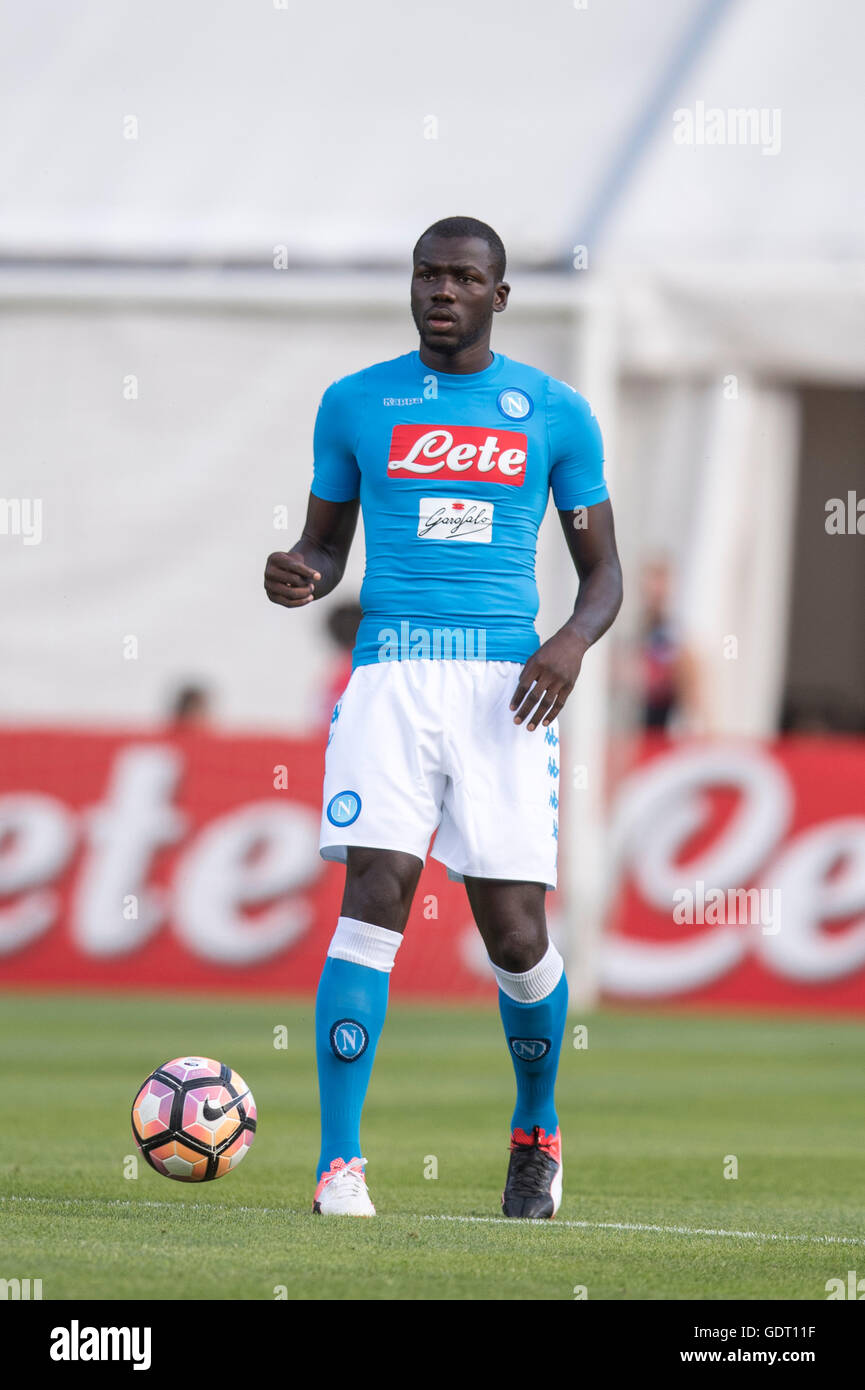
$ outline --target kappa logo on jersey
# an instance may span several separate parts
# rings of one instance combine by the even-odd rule
[[[345,790],[331,797],[326,809],[327,818],[335,826],[346,826],[352,824],[359,816],[361,809],[361,797],[352,790]]]
[[[436,498],[420,498],[418,536],[424,539],[449,539],[474,542],[490,542],[492,537],[493,505],[468,499]]]
[[[348,1062],[352,1062],[358,1059],[366,1050],[369,1039],[368,1032],[362,1024],[355,1020],[349,1018],[337,1021],[331,1028],[330,1033],[331,1048],[338,1059]]]
[[[509,1044],[513,1053],[519,1060],[527,1062],[540,1061],[550,1050],[552,1040],[548,1039],[509,1037]]]
[[[509,419],[522,420],[529,418],[533,412],[533,403],[530,397],[523,391],[515,388],[506,388],[500,392],[497,401],[499,411]]]
[[[522,433],[501,430],[494,433],[485,428],[465,426],[444,427],[415,424],[400,424],[393,427],[388,463],[388,475],[395,478],[417,475],[447,478],[454,476],[473,481],[484,481],[521,487],[525,481],[527,450],[527,436]]]

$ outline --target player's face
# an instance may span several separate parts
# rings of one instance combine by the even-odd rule
[[[505,308],[509,287],[503,282],[497,282],[490,262],[491,252],[486,242],[479,238],[447,238],[429,237],[420,245],[414,264],[411,295],[412,314],[423,345],[429,349],[447,354],[454,354],[489,336],[493,313]]]

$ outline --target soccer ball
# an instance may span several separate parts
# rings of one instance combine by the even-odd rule
[[[132,1126],[135,1142],[146,1160],[158,1173],[178,1181],[191,1182],[208,1181],[219,1177],[239,1165],[252,1143],[256,1129],[256,1106],[251,1092],[241,1077],[226,1065],[209,1058],[186,1056],[167,1062],[151,1073],[137,1092],[132,1108]]]

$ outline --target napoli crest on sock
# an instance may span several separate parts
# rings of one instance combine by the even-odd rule
[[[330,1042],[332,1050],[337,1058],[346,1062],[354,1062],[365,1052],[369,1042],[369,1036],[366,1028],[356,1020],[347,1018],[336,1021],[330,1029]]]
[[[509,1045],[515,1057],[519,1060],[525,1062],[539,1061],[549,1053],[551,1046],[551,1040],[547,1038],[525,1038],[509,1036]]]

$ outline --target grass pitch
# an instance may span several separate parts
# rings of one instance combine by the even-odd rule
[[[771,1299],[826,1300],[825,1281],[865,1267],[862,1129],[862,1058],[865,1028],[858,1023],[618,1012],[571,1019],[563,1050],[558,1098],[564,1139],[564,1203],[555,1222],[499,1221],[514,1080],[496,1009],[390,1007],[364,1116],[363,1143],[376,1219],[316,1219],[310,1211],[319,1134],[310,1001],[22,995],[0,998],[4,1120],[0,1153],[1,1277],[42,1278],[44,1299],[372,1299],[571,1300],[582,1287],[590,1300]],[[128,1112],[138,1085],[157,1064],[189,1051],[229,1061],[253,1089],[260,1119],[256,1141],[240,1168],[212,1184],[169,1182],[139,1161],[137,1178],[123,1176],[134,1150]],[[588,1026],[588,1048],[570,1046],[576,1023]]]

